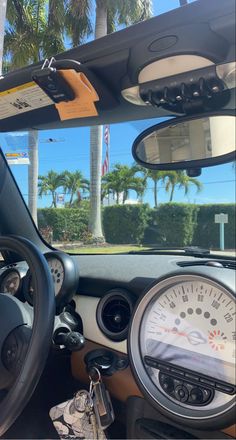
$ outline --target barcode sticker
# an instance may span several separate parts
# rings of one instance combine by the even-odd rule
[[[0,92],[0,119],[3,119],[15,116],[27,112],[51,105],[54,105],[54,103],[43,91],[35,82],[30,82],[19,86],[2,92]]]

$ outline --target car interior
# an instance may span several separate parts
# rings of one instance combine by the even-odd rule
[[[235,372],[236,315],[235,302],[235,256],[207,251],[204,247],[174,248],[125,252],[118,254],[74,254],[56,247],[43,237],[33,220],[4,152],[0,149],[0,302],[0,439],[86,438],[80,434],[70,431],[68,418],[66,432],[51,417],[51,409],[74,398],[80,390],[99,392],[98,416],[101,430],[97,438],[124,439],[227,439],[236,437],[235,402],[236,383]],[[0,130],[1,134],[36,130],[40,133],[85,127],[143,121],[144,126],[129,149],[138,165],[149,170],[186,170],[188,177],[196,178],[204,168],[235,162],[235,0],[199,0],[60,54],[51,59],[10,72],[0,78]],[[30,106],[22,105],[22,97],[30,96]],[[202,136],[206,132],[208,148],[202,148]],[[47,147],[56,150],[57,144],[51,144]]]

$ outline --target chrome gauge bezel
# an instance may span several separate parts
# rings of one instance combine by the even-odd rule
[[[199,428],[203,429],[207,428],[214,429],[218,423],[219,426],[226,426],[233,422],[235,412],[235,396],[226,395],[225,403],[217,407],[214,403],[215,397],[211,403],[204,407],[194,407],[189,405],[181,404],[170,397],[153,382],[143,361],[140,343],[141,338],[140,333],[146,310],[152,301],[157,298],[167,289],[181,282],[198,281],[203,282],[207,282],[213,286],[219,288],[228,295],[235,301],[235,294],[227,287],[217,280],[201,274],[193,273],[174,273],[158,281],[145,293],[136,306],[131,322],[128,340],[128,350],[132,369],[139,385],[145,396],[155,407],[169,417],[171,417],[176,421],[181,421]],[[216,390],[215,395],[220,394]],[[214,419],[214,425],[212,425]]]
[[[59,291],[55,293],[56,309],[57,313],[60,313],[65,305],[69,303],[75,294],[77,290],[79,279],[79,274],[78,270],[77,265],[74,260],[71,256],[63,252],[59,251],[51,251],[44,254],[47,261],[50,261],[50,259],[54,259],[58,260],[63,268],[63,279]],[[30,286],[32,282],[32,274],[28,271],[24,279],[23,288],[24,296],[27,302],[31,305],[33,305],[33,301],[31,296],[29,292]]]
[[[16,274],[19,282],[18,286],[15,292],[14,293],[8,292],[4,292],[2,293],[7,293],[12,295],[13,296],[17,296],[21,289],[22,280],[21,279],[21,275],[19,271],[15,268],[10,268],[6,270],[1,274],[0,287],[0,292],[3,285],[6,281],[6,278],[14,273]]]

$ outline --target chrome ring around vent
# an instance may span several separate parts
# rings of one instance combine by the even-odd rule
[[[123,289],[113,289],[106,294],[98,303],[97,312],[96,316],[98,325],[101,330],[105,336],[112,340],[117,341],[121,341],[126,339],[128,334],[129,325],[133,309],[134,299],[131,293]]]

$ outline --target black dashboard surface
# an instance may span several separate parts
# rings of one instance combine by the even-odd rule
[[[78,255],[73,257],[79,266],[80,276],[79,288],[77,293],[95,297],[103,296],[107,291],[117,287],[129,290],[138,297],[140,296],[147,287],[157,279],[173,272],[196,272],[211,277],[219,277],[226,286],[234,290],[235,286],[235,271],[224,267],[218,267],[206,266],[207,262],[212,261],[210,257],[206,258],[199,258],[177,255],[127,255]],[[187,267],[180,267],[184,262],[192,264]]]

